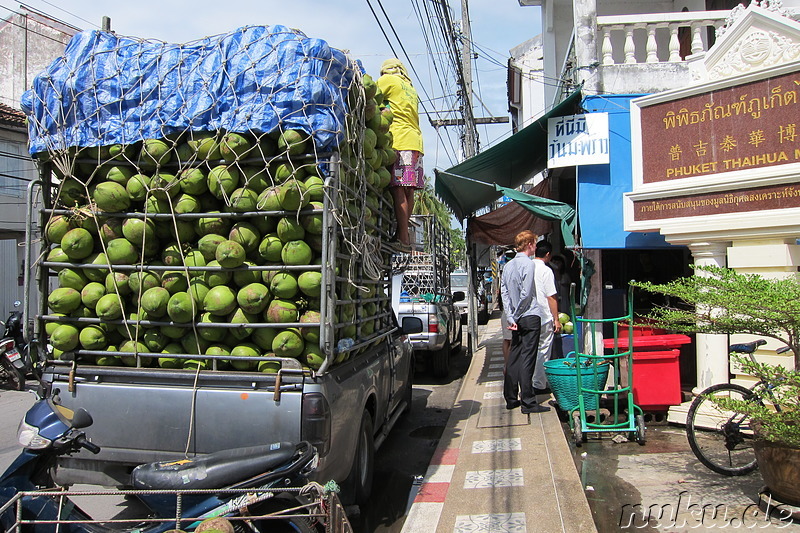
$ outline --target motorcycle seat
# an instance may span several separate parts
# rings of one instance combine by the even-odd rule
[[[279,442],[266,445],[226,450],[188,459],[150,463],[137,466],[131,474],[131,483],[135,489],[162,490],[219,489],[270,471],[291,462],[297,448],[295,444],[287,442]]]

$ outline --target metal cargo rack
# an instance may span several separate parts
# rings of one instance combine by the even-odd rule
[[[11,508],[15,509],[16,522],[7,531],[18,533],[35,527],[50,526],[54,532],[63,527],[71,527],[76,525],[99,528],[107,527],[112,531],[142,531],[148,528],[156,528],[160,531],[176,530],[193,531],[201,521],[214,516],[191,517],[182,515],[184,499],[194,495],[227,494],[241,494],[230,501],[225,512],[230,513],[242,511],[239,516],[215,515],[224,517],[233,523],[237,531],[257,531],[250,523],[255,520],[275,520],[298,519],[308,521],[314,529],[328,533],[352,533],[352,528],[336,491],[311,481],[305,486],[258,491],[251,489],[143,490],[85,491],[56,489],[19,492],[0,508],[0,514]],[[161,495],[175,498],[176,512],[174,518],[144,516],[131,512],[129,517],[126,511],[107,519],[60,519],[50,520],[22,518],[22,500],[26,498],[51,498],[58,502],[58,516],[70,515],[70,505],[81,498],[91,498],[95,501],[109,500],[114,497],[123,497],[129,499],[138,495]],[[294,507],[279,510],[266,514],[247,514],[247,506],[266,501],[284,493],[307,502]]]
[[[343,173],[357,171],[339,160],[336,152],[295,158],[327,167],[329,173],[325,180],[324,209],[306,209],[299,212],[280,211],[162,214],[134,212],[104,213],[82,210],[82,214],[115,218],[135,218],[159,220],[193,220],[210,216],[235,220],[258,216],[309,215],[323,213],[321,265],[258,265],[227,269],[219,267],[156,266],[148,264],[126,265],[102,265],[46,261],[48,245],[34,233],[33,217],[35,190],[39,186],[43,205],[38,226],[43,231],[49,216],[74,214],[74,210],[61,208],[55,205],[58,184],[54,182],[51,163],[42,164],[40,171],[41,178],[29,188],[26,259],[38,267],[39,310],[31,337],[45,365],[82,364],[99,356],[118,355],[100,351],[77,349],[64,355],[65,361],[45,360],[48,350],[44,324],[48,321],[68,322],[80,325],[105,323],[111,325],[132,328],[140,326],[178,326],[193,332],[197,323],[175,323],[166,318],[159,320],[129,320],[126,315],[117,320],[55,316],[47,312],[47,298],[55,268],[107,269],[112,271],[129,272],[154,270],[191,272],[221,270],[286,271],[321,271],[324,296],[319,323],[203,323],[203,328],[263,328],[320,327],[320,345],[326,356],[324,363],[315,373],[325,373],[334,363],[340,363],[392,334],[397,329],[392,314],[389,295],[380,287],[390,287],[389,276],[392,251],[383,244],[388,241],[387,219],[393,211],[380,191],[365,182],[354,188],[339,179]],[[216,370],[218,360],[225,360],[231,357],[185,354],[169,354],[173,358],[185,360],[207,359],[209,370]],[[286,358],[266,357],[241,357],[256,362],[276,360],[282,362],[288,371],[298,371],[300,366]],[[355,200],[371,212],[369,216],[353,216],[347,213],[346,206]],[[353,344],[338,345],[343,329],[354,324],[356,328]],[[142,361],[164,354],[139,352],[135,354],[135,367],[147,366]],[[340,320],[340,311],[346,306],[356,308],[353,320]],[[378,197],[377,206],[370,206],[364,199],[368,193]],[[268,164],[263,159],[241,160],[241,164]],[[32,282],[26,269],[25,293],[26,299]],[[376,313],[367,315],[364,305],[375,303]],[[34,256],[31,245],[39,241],[43,249]],[[194,161],[189,166],[210,165],[215,161]],[[179,163],[169,163],[165,168],[177,172]],[[75,164],[97,164],[91,160],[76,159]],[[269,160],[270,164],[283,161],[284,157],[279,156]],[[372,326],[370,330],[363,329],[367,322]],[[338,268],[347,263],[349,268]]]

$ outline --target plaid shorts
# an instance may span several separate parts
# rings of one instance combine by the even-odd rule
[[[424,177],[422,161],[423,156],[419,151],[409,150],[402,150],[397,151],[398,157],[392,168],[392,178],[390,182],[390,186],[399,187],[397,186],[408,187],[419,189],[424,188]]]

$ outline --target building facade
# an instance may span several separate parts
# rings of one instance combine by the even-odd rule
[[[762,207],[755,217],[745,209],[725,214],[706,213],[696,216],[684,213],[667,217],[641,213],[644,208],[677,196],[697,196],[696,200],[710,200],[701,195],[726,194],[745,187],[792,187],[798,176],[793,150],[784,150],[788,160],[782,160],[778,149],[756,154],[756,168],[741,168],[746,154],[740,157],[737,168],[723,169],[724,157],[716,165],[678,165],[654,159],[655,141],[680,144],[674,136],[651,132],[653,115],[674,104],[669,120],[684,121],[681,104],[704,98],[701,108],[728,90],[743,98],[752,87],[736,88],[747,81],[766,93],[760,102],[777,101],[778,91],[793,92],[798,22],[799,1],[754,2],[749,8],[725,0],[705,1],[624,2],[597,0],[519,0],[520,5],[541,7],[544,78],[562,80],[560,84],[543,84],[547,109],[577,87],[581,87],[583,113],[609,113],[610,164],[578,166],[549,173],[559,200],[577,207],[581,227],[583,252],[593,260],[596,271],[585,313],[590,319],[622,315],[622,290],[630,279],[662,282],[687,274],[689,264],[713,264],[766,275],[797,275],[799,255],[797,241],[800,231],[793,205],[773,211]],[[697,335],[689,353],[682,353],[681,372],[684,384],[699,389],[729,379],[728,336]],[[667,179],[647,182],[655,169],[666,172],[667,167],[674,173]],[[760,116],[749,115],[753,124],[771,125],[764,109]],[[774,345],[768,345],[762,355],[775,361]],[[681,421],[681,406],[671,409],[671,419]],[[686,107],[687,123],[695,119],[687,115],[697,109]],[[644,311],[649,302],[637,302]]]

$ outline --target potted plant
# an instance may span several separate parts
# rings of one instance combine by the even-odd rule
[[[754,391],[763,398],[773,398],[782,408],[776,412],[769,399],[764,405],[749,401],[728,399],[718,400],[722,408],[748,415],[756,432],[755,451],[762,477],[774,496],[787,503],[800,504],[800,487],[797,482],[800,477],[800,283],[795,276],[784,278],[766,278],[753,274],[742,274],[726,268],[695,266],[695,274],[668,283],[630,282],[634,287],[666,296],[669,303],[655,308],[648,317],[667,329],[689,333],[736,334],[744,333],[776,339],[790,348],[794,355],[792,368],[752,362],[749,358],[736,358],[744,372],[762,378],[765,390]]]

